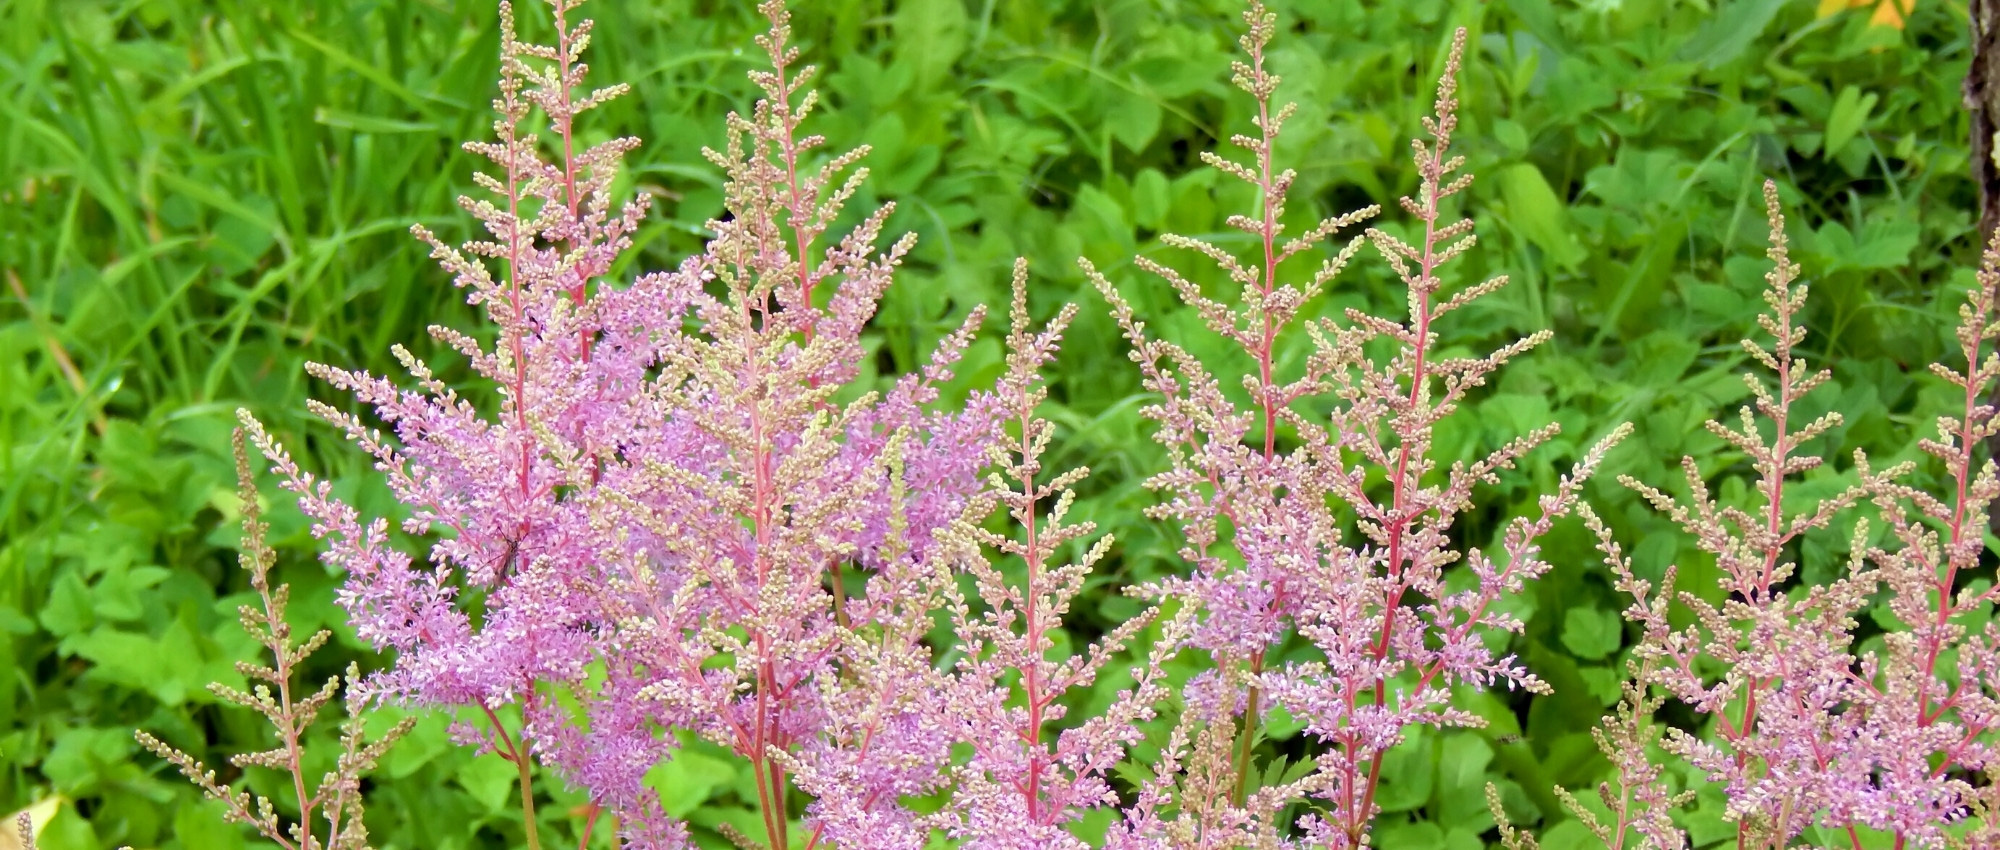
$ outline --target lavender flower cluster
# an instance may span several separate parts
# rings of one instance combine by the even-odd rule
[[[1571,512],[1594,529],[1640,636],[1623,705],[1598,736],[1619,775],[1594,803],[1563,794],[1609,847],[1686,845],[1673,815],[1689,800],[1670,761],[1724,784],[1743,847],[1785,847],[1812,827],[1933,847],[1957,840],[1993,847],[1994,787],[1968,778],[1992,765],[2000,633],[1983,626],[1996,590],[1971,581],[1999,478],[1973,449],[1998,431],[1992,406],[2000,245],[1988,257],[1964,317],[1963,413],[1921,444],[1952,476],[1943,498],[1908,484],[1909,464],[1876,471],[1858,456],[1856,486],[1798,512],[1785,482],[1821,463],[1798,449],[1838,420],[1793,421],[1793,404],[1827,378],[1798,356],[1803,289],[1787,256],[1773,188],[1769,343],[1747,351],[1776,376],[1734,426],[1709,425],[1750,459],[1759,478],[1753,507],[1720,504],[1691,460],[1685,497],[1627,480],[1718,559],[1730,599],[1719,607],[1641,580],[1581,491],[1629,427],[1612,427],[1488,549],[1451,533],[1483,485],[1555,437],[1551,423],[1474,462],[1441,466],[1433,435],[1498,369],[1550,337],[1543,331],[1476,357],[1440,350],[1438,324],[1507,281],[1453,284],[1447,272],[1477,240],[1453,201],[1472,181],[1453,145],[1464,32],[1453,43],[1413,154],[1419,188],[1400,202],[1414,237],[1374,228],[1324,247],[1381,212],[1369,206],[1288,235],[1282,221],[1295,174],[1274,162],[1287,118],[1266,60],[1276,16],[1249,0],[1234,82],[1257,107],[1253,130],[1204,162],[1251,187],[1254,206],[1227,221],[1257,247],[1247,258],[1208,241],[1168,234],[1162,242],[1214,264],[1234,285],[1214,294],[1174,267],[1138,257],[1252,367],[1231,375],[1153,330],[1112,279],[1083,263],[1129,342],[1169,464],[1148,481],[1161,499],[1150,515],[1185,529],[1181,574],[1130,590],[1145,612],[1074,653],[1060,640],[1066,615],[1114,538],[1069,515],[1086,470],[1044,466],[1057,429],[1040,414],[1048,370],[1077,305],[1032,323],[1025,264],[1015,264],[1003,375],[955,405],[938,391],[987,319],[976,309],[917,372],[862,393],[863,333],[914,239],[886,240],[887,204],[835,229],[865,178],[864,149],[832,154],[806,129],[817,102],[782,0],[763,1],[761,98],[707,158],[726,175],[725,209],[703,250],[672,270],[612,281],[648,203],[611,196],[630,138],[578,149],[577,120],[625,89],[585,87],[590,29],[570,0],[547,0],[555,43],[522,43],[506,2],[495,140],[466,146],[493,164],[464,206],[487,233],[458,247],[414,229],[496,329],[494,344],[443,326],[430,331],[500,390],[497,410],[482,409],[398,347],[415,386],[327,365],[311,372],[369,408],[389,433],[331,404],[313,408],[370,454],[409,514],[401,531],[431,541],[422,561],[392,545],[390,525],[343,502],[246,414],[243,428],[311,519],[356,634],[394,659],[352,698],[461,712],[460,739],[518,768],[526,844],[539,849],[532,778],[540,768],[583,790],[629,848],[683,848],[690,839],[645,778],[693,737],[727,748],[753,775],[763,835],[734,835],[744,847],[1083,848],[1076,822],[1109,814],[1106,848],[1368,847],[1387,752],[1415,728],[1481,725],[1453,696],[1464,688],[1550,689],[1504,648],[1521,626],[1508,601],[1550,568],[1537,542]],[[1879,547],[1863,525],[1849,575],[1823,587],[1790,581],[1796,539],[1871,501],[1890,532]],[[1402,312],[1315,319],[1309,309],[1368,244],[1408,292]],[[205,787],[287,849],[364,845],[366,832],[317,838],[310,823],[290,831],[210,778]],[[1256,765],[1261,731],[1279,711],[1300,724],[1312,758],[1278,776]],[[1861,649],[1855,619],[1883,593],[1900,629]],[[1669,698],[1713,719],[1712,736],[1660,725],[1650,714]],[[1075,692],[1129,681],[1096,716],[1069,717]],[[282,689],[297,655],[279,635],[267,677]],[[359,806],[353,773],[335,779],[341,806]],[[1532,847],[1496,806],[1505,843]]]

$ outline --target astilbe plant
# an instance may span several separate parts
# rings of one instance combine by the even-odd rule
[[[670,839],[629,766],[656,762],[654,737],[618,693],[630,672],[613,663],[593,700],[588,665],[605,656],[594,571],[617,541],[593,528],[587,498],[573,486],[575,467],[600,465],[659,418],[642,395],[648,367],[660,355],[645,328],[670,321],[685,298],[671,274],[642,278],[626,289],[600,282],[646,212],[645,196],[616,209],[607,194],[622,156],[638,143],[624,137],[577,150],[576,117],[624,91],[620,85],[579,95],[591,24],[569,20],[574,2],[550,0],[556,45],[520,42],[511,3],[500,4],[502,57],[495,140],[465,146],[496,165],[476,180],[494,198],[460,200],[491,237],[453,249],[420,225],[412,229],[498,330],[490,349],[465,332],[432,325],[430,335],[467,358],[471,371],[499,387],[500,409],[490,417],[399,345],[394,351],[420,385],[408,391],[385,378],[315,363],[308,370],[371,408],[395,433],[386,438],[354,414],[317,401],[311,407],[374,456],[393,493],[411,512],[402,529],[417,536],[436,532],[424,569],[392,544],[386,519],[368,519],[334,496],[330,484],[302,470],[252,423],[247,423],[326,546],[321,558],[348,576],[338,596],[360,638],[395,655],[393,666],[366,681],[367,692],[412,706],[473,709],[486,717],[485,727],[458,726],[460,738],[497,752],[518,768],[528,847],[539,847],[530,770],[538,756],[591,783],[595,802],[613,807],[629,831]],[[557,694],[580,696],[590,717],[588,734],[577,735]],[[499,713],[510,704],[520,711],[519,727],[511,733]],[[547,120],[546,137],[527,129],[537,109]]]
[[[322,710],[340,694],[342,677],[334,676],[310,694],[293,691],[300,666],[332,636],[323,628],[299,641],[285,618],[290,587],[270,580],[277,553],[269,546],[244,432],[239,428],[233,438],[242,514],[241,564],[259,604],[238,606],[240,621],[246,632],[272,654],[270,665],[236,661],[236,671],[255,684],[249,693],[217,682],[209,688],[223,702],[257,711],[276,730],[276,748],[233,756],[229,761],[237,768],[265,768],[288,777],[295,820],[285,825],[272,799],[229,787],[196,758],[142,730],[135,734],[141,745],[175,766],[207,796],[223,803],[226,819],[254,828],[260,835],[286,850],[362,850],[370,846],[363,816],[361,778],[416,721],[405,718],[371,741],[364,732],[365,699],[355,686],[360,672],[351,664],[347,671],[346,716],[340,727],[341,750],[329,771],[315,784],[308,775],[305,738]],[[18,820],[22,848],[35,847],[32,824],[25,811]]]
[[[1971,773],[1991,770],[2000,636],[1990,624],[1995,598],[1991,582],[1969,579],[1983,552],[1988,506],[1999,488],[1991,460],[1975,461],[1975,447],[1995,431],[1988,395],[2000,370],[2000,357],[1985,346],[1996,337],[1995,302],[2000,296],[2000,243],[1988,249],[1956,332],[1964,369],[1935,365],[1932,370],[1964,395],[1963,407],[1938,421],[1939,437],[1917,441],[1922,452],[1944,462],[1945,496],[1903,482],[1914,462],[1877,471],[1856,451],[1855,478],[1813,503],[1787,495],[1793,479],[1824,464],[1807,444],[1841,423],[1837,411],[1797,425],[1794,406],[1831,374],[1809,368],[1799,351],[1806,291],[1791,260],[1775,184],[1765,184],[1771,234],[1766,314],[1758,317],[1770,343],[1744,342],[1747,353],[1775,377],[1775,387],[1747,372],[1752,398],[1735,428],[1710,420],[1708,429],[1744,454],[1757,478],[1750,507],[1726,504],[1693,459],[1684,459],[1686,498],[1628,479],[1624,482],[1683,528],[1716,563],[1726,598],[1719,606],[1692,592],[1671,593],[1675,570],[1669,567],[1656,590],[1636,573],[1606,525],[1584,508],[1619,589],[1634,597],[1625,617],[1641,627],[1624,704],[1599,743],[1616,768],[1616,780],[1599,787],[1610,824],[1565,793],[1565,802],[1610,847],[1679,848],[1688,842],[1670,816],[1691,798],[1691,791],[1674,792],[1660,758],[1671,755],[1723,786],[1739,847],[1789,847],[1813,825],[1845,846],[1861,847],[1866,829],[1893,833],[1894,846],[1994,846],[1988,792],[1971,784]],[[1892,550],[1873,545],[1867,517],[1855,521],[1846,573],[1818,586],[1796,580],[1793,557],[1806,533],[1825,533],[1838,514],[1869,497],[1897,543]],[[1663,697],[1678,700],[1705,718],[1706,735],[1670,727],[1660,736],[1646,717]],[[1859,618],[1872,610],[1883,635],[1861,641]],[[1949,826],[1976,812],[1984,823],[1954,840]],[[1676,601],[1692,614],[1685,626],[1671,617]]]
[[[580,95],[590,24],[571,22],[575,2],[549,0],[557,43],[542,47],[517,40],[512,7],[502,4],[503,58],[495,142],[467,145],[498,166],[478,181],[497,199],[463,202],[493,237],[455,249],[416,229],[499,330],[490,350],[462,331],[431,329],[500,389],[500,409],[490,417],[399,347],[421,391],[362,373],[315,365],[312,373],[353,394],[396,431],[393,441],[329,404],[313,407],[370,452],[410,515],[406,533],[436,533],[425,570],[391,545],[385,520],[367,521],[262,435],[258,439],[329,547],[323,558],[350,576],[339,597],[361,637],[395,655],[394,667],[368,680],[368,693],[418,706],[476,708],[489,723],[464,735],[519,767],[528,846],[538,847],[530,766],[539,761],[589,792],[592,813],[611,812],[632,846],[680,846],[687,839],[642,781],[647,770],[671,757],[683,730],[728,746],[752,766],[769,846],[786,847],[793,772],[883,784],[861,813],[888,816],[949,753],[941,731],[908,720],[927,694],[921,670],[892,662],[919,656],[933,534],[969,504],[1002,413],[985,393],[953,415],[930,409],[983,312],[943,341],[930,365],[881,394],[852,392],[865,351],[860,335],[912,240],[875,248],[890,208],[876,209],[840,240],[819,245],[866,174],[852,167],[866,149],[826,158],[798,128],[815,105],[780,1],[760,5],[771,29],[758,39],[772,66],[750,75],[764,95],[749,115],[731,115],[727,149],[707,154],[727,175],[726,210],[705,250],[672,272],[643,275],[624,287],[603,280],[647,211],[644,196],[615,209],[608,193],[631,138],[577,149],[575,117],[623,91],[620,85]],[[904,770],[842,774],[836,743],[868,714],[881,722],[870,746],[916,760]],[[523,718],[511,734],[498,711],[510,704]],[[524,130],[534,110],[547,119],[544,133]],[[849,602],[850,584],[869,589]]]
[[[1959,393],[1959,406],[1936,420],[1937,435],[1916,441],[1920,451],[1944,463],[1943,494],[1901,482],[1915,468],[1912,462],[1873,472],[1861,452],[1855,456],[1863,481],[1899,547],[1868,550],[1874,578],[1887,592],[1889,617],[1898,627],[1884,636],[1882,647],[1859,658],[1861,685],[1858,703],[1873,724],[1869,737],[1876,753],[1872,804],[1866,811],[1870,825],[1895,832],[1898,849],[1911,841],[1927,847],[1940,843],[1939,826],[1963,816],[1976,805],[1984,816],[1981,830],[1968,838],[1981,848],[2000,847],[1991,773],[1999,767],[1992,732],[2000,723],[2000,628],[1992,623],[2000,593],[1990,578],[1976,578],[1987,543],[1983,536],[2000,483],[1994,460],[1975,455],[1998,431],[1993,389],[2000,378],[2000,351],[1990,344],[2000,336],[2000,234],[1996,232],[1984,251],[1975,284],[1961,308],[1955,337],[1962,369],[1934,363],[1931,370]],[[1988,773],[1987,789],[1975,789],[1968,780],[1971,773]]]
[[[1457,32],[1438,85],[1435,115],[1423,119],[1426,138],[1413,142],[1420,188],[1401,205],[1422,227],[1414,244],[1377,229],[1367,233],[1408,290],[1404,321],[1348,310],[1346,323],[1306,318],[1305,309],[1355,254],[1361,240],[1351,240],[1318,265],[1302,285],[1280,282],[1280,266],[1377,211],[1371,208],[1322,220],[1297,237],[1283,239],[1285,202],[1296,175],[1273,164],[1278,136],[1293,107],[1272,108],[1279,79],[1265,68],[1276,16],[1252,0],[1234,83],[1257,101],[1256,135],[1232,137],[1255,160],[1249,165],[1204,153],[1206,163],[1254,187],[1258,209],[1228,220],[1262,247],[1249,263],[1214,244],[1170,234],[1162,242],[1201,253],[1221,267],[1241,294],[1238,307],[1211,297],[1184,275],[1142,257],[1135,263],[1169,282],[1215,333],[1241,346],[1257,367],[1242,377],[1248,408],[1225,395],[1219,378],[1180,345],[1154,337],[1109,280],[1085,263],[1130,340],[1147,389],[1165,398],[1145,410],[1174,464],[1149,482],[1167,498],[1152,514],[1185,525],[1191,575],[1165,580],[1156,591],[1201,611],[1188,645],[1212,654],[1217,668],[1188,687],[1187,711],[1114,846],[1265,847],[1294,826],[1276,822],[1288,802],[1305,799],[1315,804],[1296,826],[1311,846],[1356,847],[1367,839],[1385,752],[1412,726],[1475,726],[1481,718],[1449,705],[1450,689],[1462,683],[1546,691],[1546,685],[1488,642],[1494,633],[1517,632],[1522,624],[1495,605],[1549,568],[1534,542],[1573,507],[1581,485],[1625,429],[1616,429],[1539,503],[1541,514],[1507,523],[1497,558],[1449,539],[1452,524],[1473,506],[1474,489],[1556,434],[1553,424],[1516,439],[1474,463],[1440,469],[1432,455],[1434,430],[1496,369],[1549,337],[1542,331],[1478,358],[1443,358],[1437,349],[1436,322],[1506,282],[1499,277],[1449,292],[1440,270],[1474,245],[1471,220],[1453,218],[1443,205],[1469,185],[1462,158],[1449,154],[1465,33]],[[1273,704],[1297,718],[1316,745],[1312,769],[1264,790],[1250,788],[1257,729]],[[1278,375],[1283,334],[1303,330],[1313,345],[1299,375]],[[1470,581],[1447,586],[1447,568],[1462,560]],[[1352,511],[1361,539],[1344,537],[1340,515]],[[1298,643],[1311,648],[1297,660],[1271,661]],[[1386,359],[1366,353],[1383,342],[1391,349]]]
[[[1054,358],[1061,335],[1077,312],[1069,303],[1038,333],[1028,317],[1026,263],[1016,262],[1006,372],[995,393],[1009,416],[1009,440],[988,450],[994,470],[978,500],[938,537],[956,571],[969,578],[977,600],[965,600],[955,584],[947,587],[959,661],[939,701],[954,741],[970,751],[969,759],[954,768],[951,802],[939,825],[966,848],[1040,850],[1089,846],[1066,830],[1071,820],[1119,801],[1110,783],[1111,772],[1142,737],[1140,728],[1167,694],[1162,651],[1151,654],[1132,687],[1109,696],[1106,713],[1081,719],[1051,734],[1066,716],[1065,695],[1097,684],[1105,666],[1133,645],[1137,636],[1156,620],[1152,612],[1129,618],[1082,652],[1059,656],[1056,635],[1095,565],[1110,551],[1114,537],[1104,534],[1065,562],[1062,552],[1097,533],[1094,522],[1065,522],[1077,496],[1072,488],[1089,474],[1085,467],[1056,472],[1044,468],[1044,456],[1056,434],[1054,424],[1037,413],[1048,392],[1039,371]],[[991,531],[978,523],[1002,508],[1018,536]],[[1170,651],[1186,623],[1171,619],[1153,646]],[[1018,575],[1002,566],[1018,562]]]
[[[1843,420],[1836,411],[1800,424],[1793,412],[1798,401],[1831,377],[1830,370],[1810,368],[1797,348],[1807,335],[1799,320],[1807,292],[1788,253],[1774,184],[1765,184],[1772,236],[1765,300],[1771,309],[1758,320],[1771,339],[1768,346],[1746,339],[1744,349],[1776,377],[1775,388],[1748,372],[1744,377],[1754,401],[1741,409],[1737,428],[1710,419],[1706,429],[1742,453],[1757,474],[1756,504],[1746,509],[1719,502],[1692,457],[1681,462],[1689,494],[1684,501],[1628,476],[1620,479],[1685,530],[1702,551],[1713,554],[1727,600],[1717,606],[1690,592],[1652,594],[1592,516],[1618,588],[1634,596],[1625,616],[1642,627],[1642,640],[1634,655],[1653,671],[1650,684],[1715,720],[1713,741],[1670,728],[1664,747],[1729,786],[1729,816],[1738,822],[1741,846],[1781,846],[1815,819],[1839,829],[1855,824],[1869,772],[1859,712],[1845,712],[1858,683],[1848,670],[1852,615],[1866,604],[1867,582],[1851,574],[1822,587],[1793,587],[1795,565],[1787,551],[1807,532],[1826,527],[1836,514],[1862,497],[1859,487],[1848,487],[1800,510],[1786,503],[1790,479],[1821,466],[1823,459],[1802,449]],[[1669,621],[1670,603],[1676,600],[1692,609],[1694,623],[1678,629]],[[1672,846],[1679,837],[1653,824],[1643,832],[1650,842]]]
[[[710,222],[714,241],[678,272],[696,331],[654,322],[661,371],[644,392],[668,432],[629,443],[605,478],[597,526],[620,541],[614,558],[612,641],[642,685],[629,697],[659,725],[689,730],[734,750],[753,767],[769,846],[789,846],[787,802],[794,774],[814,792],[812,842],[864,832],[914,834],[900,798],[932,788],[950,741],[925,712],[936,692],[921,642],[938,592],[933,533],[958,517],[975,494],[988,446],[999,437],[1000,412],[991,394],[975,394],[958,414],[928,409],[985,313],[977,309],[941,343],[931,363],[885,392],[840,401],[865,357],[861,334],[914,238],[874,248],[891,207],[880,207],[816,260],[814,245],[862,181],[864,170],[833,183],[866,149],[833,157],[809,172],[803,160],[821,140],[797,132],[813,105],[782,4],[766,2],[772,30],[758,39],[774,69],[752,75],[765,94],[749,116],[731,115],[728,149],[708,155],[728,173],[727,220]],[[719,296],[693,286],[706,280],[719,285]]]

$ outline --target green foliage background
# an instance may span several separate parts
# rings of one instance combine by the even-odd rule
[[[307,359],[395,373],[391,342],[451,366],[421,328],[478,324],[406,231],[413,221],[460,239],[471,225],[453,204],[477,163],[457,143],[486,135],[498,47],[494,10],[487,0],[0,0],[0,465],[0,672],[0,811],[58,794],[66,801],[43,846],[242,847],[244,840],[131,737],[142,726],[208,760],[265,745],[257,717],[217,708],[203,687],[252,651],[233,620],[247,587],[233,565],[230,411],[246,405],[368,508],[391,511],[362,457],[304,416]],[[1284,25],[1271,60],[1300,109],[1280,153],[1300,174],[1296,218],[1384,202],[1414,187],[1407,151],[1453,26],[1472,29],[1460,144],[1480,177],[1467,201],[1484,237],[1468,272],[1510,273],[1515,284],[1442,328],[1447,346],[1484,349],[1548,326],[1556,341],[1517,363],[1441,436],[1446,456],[1470,455],[1553,418],[1565,436],[1495,490],[1461,533],[1482,546],[1590,441],[1624,419],[1639,427],[1607,471],[1668,484],[1683,453],[1717,474],[1739,460],[1698,424],[1744,399],[1738,338],[1751,330],[1764,268],[1760,180],[1780,181],[1813,291],[1809,356],[1838,375],[1807,404],[1848,416],[1816,449],[1899,458],[1942,397],[1922,365],[1940,355],[1976,243],[1959,83],[1968,60],[1963,3],[1922,0],[1906,32],[1865,29],[1865,10],[1817,20],[1807,0],[1299,0],[1274,3]],[[1083,304],[1054,388],[1065,462],[1095,469],[1079,509],[1123,540],[1077,618],[1086,633],[1131,612],[1108,588],[1175,569],[1175,533],[1143,518],[1142,477],[1163,465],[1138,418],[1137,378],[1099,300],[1074,269],[1079,254],[1103,265],[1154,323],[1219,363],[1233,362],[1159,284],[1136,275],[1134,253],[1196,267],[1156,241],[1159,233],[1214,234],[1250,197],[1196,162],[1220,135],[1249,130],[1247,104],[1226,84],[1240,8],[1225,0],[827,0],[799,4],[797,29],[824,74],[821,131],[836,149],[873,144],[862,206],[897,201],[893,228],[922,238],[874,327],[879,370],[908,369],[973,303],[1001,304],[1012,257],[1032,260],[1037,311]],[[1547,546],[1557,571],[1528,598],[1529,632],[1515,647],[1557,694],[1473,697],[1495,724],[1484,732],[1418,736],[1396,751],[1385,779],[1378,847],[1474,848],[1492,837],[1479,790],[1490,780],[1553,847],[1581,846],[1548,789],[1591,787],[1605,768],[1586,734],[1617,694],[1620,607],[1580,528],[1563,527]],[[667,268],[699,244],[700,223],[720,209],[720,181],[697,151],[720,140],[723,113],[749,105],[755,21],[747,1],[597,0],[593,82],[629,81],[636,93],[595,114],[589,133],[643,136],[624,187],[660,199],[632,268]],[[375,777],[370,829],[385,848],[499,848],[519,841],[506,764],[456,749],[431,717]],[[301,518],[280,500],[273,518],[299,626],[337,629],[318,674],[370,656],[345,629]],[[753,823],[749,778],[697,749],[662,778],[670,805],[700,827]],[[1590,492],[1651,573],[1680,558],[1686,587],[1714,594],[1714,573],[1627,493],[1609,483]],[[1367,255],[1322,306],[1400,307],[1380,260]],[[577,796],[547,783],[546,828],[573,835]],[[1845,554],[1815,542],[1801,552],[1808,577],[1832,575]],[[1712,793],[1688,821],[1700,842],[1725,838]],[[990,378],[998,348],[976,348],[968,383]]]

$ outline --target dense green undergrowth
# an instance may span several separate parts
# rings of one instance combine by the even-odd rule
[[[205,758],[263,746],[257,717],[219,709],[204,688],[252,650],[234,623],[247,586],[233,567],[230,411],[246,406],[368,507],[390,510],[362,457],[304,415],[308,359],[393,373],[396,341],[452,370],[421,330],[431,322],[474,328],[470,311],[405,232],[413,222],[461,239],[470,225],[453,204],[475,165],[457,143],[485,135],[498,49],[493,6],[484,0],[12,2],[0,3],[0,512],[0,730],[0,811],[59,796],[43,847],[237,847],[245,840],[131,739],[140,726]],[[1807,356],[1834,365],[1835,385],[1807,402],[1844,411],[1848,423],[1821,438],[1821,454],[1897,459],[1943,398],[1923,366],[1942,352],[1976,242],[1959,83],[1968,59],[1963,6],[1924,0],[1903,32],[1865,28],[1865,10],[1821,19],[1804,0],[1418,0],[1273,3],[1294,31],[1271,58],[1300,109],[1283,146],[1317,212],[1349,209],[1410,191],[1407,147],[1452,26],[1472,29],[1460,136],[1479,180],[1468,201],[1485,239],[1466,274],[1507,272],[1517,283],[1442,327],[1447,347],[1475,348],[1552,327],[1556,340],[1512,367],[1440,441],[1443,455],[1472,456],[1551,418],[1564,425],[1558,448],[1508,477],[1460,533],[1481,546],[1592,440],[1623,420],[1639,429],[1606,470],[1664,482],[1685,453],[1713,475],[1740,460],[1699,422],[1745,399],[1739,338],[1761,306],[1762,179],[1780,181],[1813,293]],[[872,144],[865,198],[898,202],[891,230],[918,232],[921,242],[875,323],[876,369],[907,370],[975,304],[1003,304],[1010,260],[1024,254],[1035,268],[1036,305],[1082,304],[1053,388],[1063,463],[1094,468],[1077,510],[1123,540],[1076,617],[1085,630],[1122,620],[1135,603],[1103,589],[1176,570],[1174,533],[1144,518],[1143,473],[1162,467],[1138,417],[1138,380],[1099,298],[1074,269],[1077,255],[1096,260],[1156,326],[1199,340],[1198,321],[1121,259],[1166,254],[1159,233],[1214,234],[1245,198],[1194,160],[1250,119],[1226,85],[1237,6],[1222,0],[829,0],[800,8],[798,27],[830,103],[818,126],[836,148]],[[1491,729],[1411,738],[1386,768],[1378,845],[1398,849],[1477,847],[1493,837],[1481,790],[1490,780],[1551,848],[1568,846],[1552,786],[1591,787],[1606,765],[1586,734],[1617,696],[1621,608],[1580,527],[1563,527],[1548,542],[1555,573],[1536,587],[1520,652],[1556,695],[1473,697]],[[746,3],[601,0],[592,81],[633,83],[636,93],[598,112],[589,132],[644,137],[622,188],[658,196],[635,266],[666,268],[699,244],[700,224],[721,208],[721,181],[697,153],[720,140],[722,113],[749,104],[744,45],[760,26]],[[507,764],[458,750],[434,716],[394,752],[374,780],[370,829],[387,848],[505,847],[519,838]],[[372,656],[351,639],[298,514],[279,503],[271,516],[299,626],[337,629],[320,674]],[[751,781],[694,748],[660,777],[670,809],[704,829],[753,822]],[[1630,541],[1641,573],[1683,560],[1683,586],[1714,594],[1714,576],[1607,474],[1589,496]],[[1359,268],[1318,309],[1391,302],[1391,282],[1379,264]],[[579,797],[548,782],[542,818],[571,835]],[[1704,797],[1688,825],[1699,842],[1726,839],[1718,797]],[[1001,364],[992,338],[974,347],[963,383],[988,382]],[[1837,571],[1846,553],[1809,547],[1800,553],[1808,579]]]

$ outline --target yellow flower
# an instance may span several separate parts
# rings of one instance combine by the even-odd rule
[[[1913,11],[1915,0],[1820,0],[1818,11],[1819,17],[1825,17],[1846,9],[1875,6],[1869,20],[1871,26],[1886,26],[1900,30],[1904,28],[1906,17]]]

